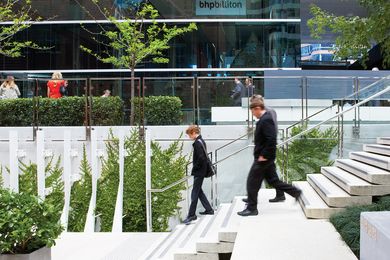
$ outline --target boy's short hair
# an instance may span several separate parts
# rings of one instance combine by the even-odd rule
[[[200,134],[200,128],[196,125],[190,125],[186,130],[186,134],[191,134],[195,133],[196,134]]]
[[[250,109],[257,108],[255,107],[260,107],[263,111],[265,108],[264,102],[259,99],[257,99],[253,101],[250,104]]]
[[[250,102],[256,102],[254,101],[259,100],[263,102],[264,104],[264,99],[262,95],[256,94],[254,94],[254,96],[253,94],[251,98],[250,96]]]

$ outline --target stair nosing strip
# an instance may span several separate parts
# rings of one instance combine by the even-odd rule
[[[196,223],[194,228],[189,233],[185,238],[186,239],[183,239],[179,246],[179,248],[183,248],[186,244],[191,236],[196,230],[200,225],[200,223],[202,223],[206,217],[202,217],[204,218],[200,218],[200,220]]]
[[[175,228],[173,232],[171,231],[167,237],[161,241],[157,247],[148,255],[146,259],[150,259],[162,246],[169,238],[173,236],[173,234],[174,234],[180,230],[176,228]]]
[[[349,186],[351,186],[350,183],[350,182],[343,177],[338,175],[339,174],[335,173],[337,175],[333,175],[331,172],[324,168],[324,170],[330,174],[332,176],[339,180],[345,184]]]
[[[174,238],[163,251],[158,257],[159,258],[163,257],[169,250],[176,241]],[[184,226],[181,230],[183,233],[185,230],[185,229],[189,228],[189,225]],[[180,237],[180,234],[179,235]]]
[[[358,168],[355,166],[351,165],[339,160],[337,160],[337,163],[340,163],[346,166],[354,169],[355,170],[360,172],[364,174],[365,172],[365,175],[369,176],[368,172]]]
[[[226,216],[225,217],[223,222],[221,226],[221,228],[225,228],[227,225],[229,221],[232,216],[232,213],[234,208],[237,201],[237,199],[235,199],[231,205],[228,211]]]
[[[209,220],[209,222],[203,231],[200,236],[202,238],[204,238],[208,232],[210,228],[216,219],[217,216],[219,212],[222,208],[223,207],[220,207],[214,216],[210,222]]]
[[[368,144],[368,145],[365,146],[367,147],[382,150],[389,152],[390,151],[390,147],[389,146],[381,147],[384,145],[376,144],[377,145],[372,144]]]
[[[371,160],[372,160],[383,163],[388,163],[388,161],[376,158],[363,155],[359,153],[352,152],[352,156],[353,155]]]
[[[321,191],[322,192],[323,192],[325,196],[329,197],[330,196],[326,196],[332,194],[321,184],[316,180],[314,179],[316,178],[311,178],[309,177],[314,183]]]

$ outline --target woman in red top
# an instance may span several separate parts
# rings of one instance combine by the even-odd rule
[[[47,84],[48,89],[47,90],[47,96],[50,98],[56,98],[54,99],[61,98],[62,96],[62,94],[60,92],[61,85],[67,87],[68,83],[68,82],[62,79],[62,74],[59,72],[54,72],[52,75],[52,80],[49,80]]]

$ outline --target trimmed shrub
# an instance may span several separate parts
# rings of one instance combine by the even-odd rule
[[[335,214],[331,216],[330,221],[335,227],[340,234],[343,239],[346,243],[351,249],[358,258],[360,254],[360,216],[361,212],[380,211],[390,211],[390,196],[386,196],[381,198],[380,198],[378,202],[370,205],[349,207],[345,210],[339,213]]]
[[[38,124],[44,126],[80,126],[84,125],[85,109],[85,97],[65,97],[60,99],[38,98]],[[31,126],[33,123],[33,99],[29,98],[19,98],[21,99],[1,100],[0,103],[0,126]],[[104,98],[98,97],[94,97],[92,101],[92,121],[93,125],[119,125],[122,123],[123,115],[123,101],[118,97],[110,97]]]
[[[181,110],[182,106],[182,103],[179,97],[169,96],[151,96],[143,98],[144,104],[144,109],[145,125],[180,125],[182,120],[183,114]],[[140,116],[139,106],[142,99],[138,98],[134,98],[135,112],[135,122],[139,122]]]
[[[48,201],[40,202],[36,196],[24,193],[15,193],[8,190],[0,189],[0,254],[23,254],[30,253],[45,246],[50,247],[55,244],[55,240],[61,233],[63,229],[58,220],[58,209]]]

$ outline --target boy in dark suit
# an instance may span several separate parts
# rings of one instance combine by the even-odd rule
[[[189,210],[187,217],[183,222],[185,224],[190,224],[192,221],[197,219],[196,213],[195,213],[197,205],[198,199],[200,200],[202,204],[206,211],[200,212],[201,215],[213,215],[214,211],[202,189],[202,185],[207,171],[207,161],[208,159],[206,153],[206,144],[201,135],[200,134],[200,130],[198,126],[190,125],[186,131],[186,133],[190,139],[194,140],[193,147],[193,166],[191,175],[195,176],[194,177],[193,188],[191,194],[191,202]]]

